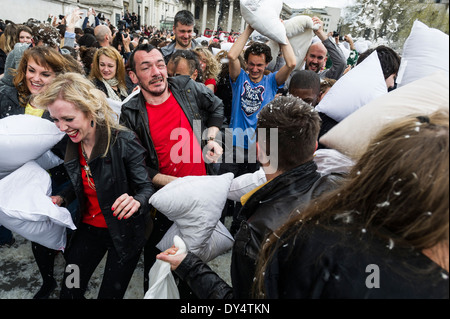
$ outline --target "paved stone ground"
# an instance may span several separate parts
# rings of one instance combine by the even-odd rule
[[[28,240],[17,234],[14,234],[16,241],[12,247],[8,248],[4,247],[0,248],[0,299],[32,299],[35,293],[39,290],[42,280],[31,249],[31,244]],[[143,266],[143,256],[142,256],[133,275],[126,293],[123,299],[142,299],[144,295],[143,286],[144,275]],[[230,270],[231,250],[209,262],[210,267],[215,271],[226,281],[231,285]],[[85,297],[89,299],[95,299],[97,295],[104,269],[105,258],[100,264],[92,277],[87,291]],[[58,286],[49,298],[51,299],[58,299],[65,263],[62,254],[58,254],[55,263],[55,278],[58,282]]]

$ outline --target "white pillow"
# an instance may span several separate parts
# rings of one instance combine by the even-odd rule
[[[286,34],[293,49],[296,59],[297,63],[295,69],[301,69],[304,63],[304,59],[314,36],[312,18],[308,16],[300,15],[287,20],[283,23],[286,30]],[[273,40],[269,40],[267,44],[270,48],[272,52],[273,60],[269,63],[268,68],[273,69],[276,63],[276,57],[278,56],[280,48],[278,43]]]
[[[354,44],[356,51],[360,54],[361,54],[368,50],[371,44],[371,42],[367,40],[362,39],[358,39]]]
[[[28,115],[13,115],[0,119],[0,179],[7,175],[31,160],[35,160],[45,153],[55,145],[66,135],[58,129],[54,123],[45,119],[36,116]]]
[[[228,199],[239,202],[241,197],[254,189],[259,186],[267,182],[267,179],[264,171],[262,167],[253,173],[249,173],[243,174],[233,179],[232,183],[230,187],[228,195]]]
[[[38,158],[36,159],[36,163],[40,165],[43,169],[48,170],[57,166],[63,163],[64,163],[64,161],[53,153],[51,150],[49,150],[46,152]]]
[[[378,55],[375,50],[362,62],[339,79],[331,88],[321,101],[316,107],[317,111],[324,113],[333,119],[339,122],[361,107],[368,103],[374,99],[387,93],[387,87],[382,70]]]
[[[148,291],[144,294],[144,299],[180,299],[179,291],[172,273],[170,263],[163,261],[158,259],[151,268],[149,272],[149,287]],[[178,251],[174,255],[179,255],[186,252],[186,246],[182,239],[178,236],[174,236],[173,241],[174,246],[178,248]],[[172,247],[170,245],[168,248]]]
[[[228,52],[231,48],[234,43],[230,42],[225,42],[227,43],[221,43],[221,50],[224,50]]]
[[[231,172],[218,176],[190,176],[179,178],[160,189],[150,198],[149,203],[166,216],[169,220],[173,221],[178,228],[180,236],[186,244],[187,248],[205,261],[207,257],[213,255],[219,255],[229,249],[228,244],[223,245],[228,248],[222,251],[210,252],[212,234],[217,226],[227,199],[229,189],[234,176]],[[225,243],[229,242],[229,236],[221,236]],[[172,243],[173,235],[167,239]],[[177,234],[173,229],[173,233]]]
[[[29,240],[36,242],[46,247],[56,250],[64,250],[66,243],[66,228],[75,229],[70,213],[67,209],[53,204],[50,197],[51,193],[51,180],[49,174],[34,161],[30,161],[1,180],[0,181],[0,224],[24,237]]]
[[[317,166],[317,171],[322,174],[339,173],[348,173],[354,164],[354,162],[347,156],[333,149],[320,149],[315,152],[313,159]],[[262,167],[253,173],[249,173],[243,174],[233,179],[229,192],[228,197],[229,200],[240,202],[241,197],[258,187],[267,182],[267,178]]]
[[[322,174],[341,173],[348,174],[355,162],[349,157],[334,149],[319,149],[315,152],[313,160],[316,164],[318,168],[317,171]]]
[[[397,82],[399,87],[404,86],[414,81],[439,71],[443,71],[449,74],[449,36],[443,32],[437,29],[430,28],[421,22],[416,20],[413,25],[411,32],[404,45],[400,67]]]
[[[421,115],[425,115],[430,114],[442,108],[449,110],[449,80],[446,72],[439,72],[430,76],[420,79],[386,94],[380,97],[361,108],[333,127],[333,128],[320,138],[320,142],[326,146],[337,150],[353,158],[358,158],[365,150],[369,144],[371,139],[376,136],[383,126],[399,118],[414,114]]]
[[[344,44],[345,43],[339,42],[338,47],[339,45],[339,47],[343,53],[345,58],[345,61],[347,61],[349,57],[351,52]]]
[[[277,43],[286,44],[286,31],[283,24],[280,20],[280,16],[283,4],[283,0],[240,0],[240,12],[245,21],[254,29],[263,35],[277,42]]]

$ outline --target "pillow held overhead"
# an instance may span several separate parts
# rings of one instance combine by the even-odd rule
[[[287,36],[295,54],[297,63],[295,69],[299,69],[303,66],[305,57],[314,36],[312,18],[304,15],[300,15],[292,18],[288,20],[284,21],[284,25],[286,32]],[[267,44],[270,48],[272,53],[272,57],[277,57],[279,53],[280,49],[279,44],[273,40],[269,40]],[[269,63],[268,68],[273,69],[276,63],[276,58],[275,58]]]
[[[449,36],[438,29],[430,28],[420,21],[416,20],[413,25],[411,32],[404,45],[397,83],[399,87],[404,86],[414,81],[439,71],[446,72],[448,77],[449,71]]]
[[[334,127],[320,138],[320,142],[326,146],[337,150],[353,158],[358,158],[365,150],[371,141],[385,125],[399,118],[414,114],[421,115],[425,115],[430,114],[440,109],[449,109],[449,82],[448,75],[444,72],[439,72],[415,81],[405,86],[390,92],[374,100],[356,111]]]
[[[283,0],[240,0],[240,9],[242,16],[247,23],[254,29],[263,35],[277,42],[277,43],[286,44],[286,31],[283,24],[280,20],[280,16],[283,4]]]

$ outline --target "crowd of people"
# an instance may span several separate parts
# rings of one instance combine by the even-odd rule
[[[275,58],[266,42],[252,40],[253,29],[249,24],[238,38],[198,40],[194,37],[194,18],[191,12],[182,9],[175,15],[173,31],[165,32],[138,24],[137,17],[127,12],[117,27],[91,10],[80,28],[75,26],[81,19],[79,12],[42,22],[31,19],[22,24],[0,20],[0,119],[19,114],[29,114],[52,121],[66,136],[51,150],[65,162],[50,170],[53,202],[69,209],[77,229],[68,233],[68,245],[63,255],[67,265],[76,264],[82,274],[79,287],[69,287],[63,283],[57,283],[53,276],[56,251],[32,241],[32,250],[42,278],[42,285],[35,295],[36,299],[48,299],[57,285],[61,285],[60,299],[83,299],[92,274],[106,253],[107,259],[98,298],[122,299],[140,257],[144,257],[144,292],[149,289],[149,272],[157,259],[169,262],[174,275],[179,278],[180,298],[448,298],[449,191],[448,170],[448,112],[407,117],[382,129],[363,155],[345,172],[323,172],[314,159],[317,151],[326,148],[318,139],[339,123],[315,108],[334,84],[373,52],[377,52],[388,91],[395,90],[401,59],[399,54],[387,46],[380,46],[358,53],[350,36],[344,37],[352,53],[347,59],[340,47],[338,34],[325,34],[321,19],[313,17],[315,39],[308,48],[302,69],[295,69],[298,62],[288,38],[280,45],[280,56]],[[149,199],[159,189],[179,178],[190,176],[221,175],[230,172],[237,178],[260,173],[266,180],[236,201],[229,199],[223,209],[222,218],[229,216],[232,220],[230,231],[234,238],[231,263],[232,288],[193,253],[176,254],[176,246],[162,252],[156,247],[174,222],[149,205]],[[366,265],[375,264],[382,268],[383,285],[377,289],[368,289]],[[13,249],[14,233],[0,225],[0,249]],[[176,162],[172,154],[182,142],[190,152]],[[171,137],[174,131],[187,132],[189,139]],[[276,69],[268,70],[269,63],[278,57]],[[230,50],[221,50],[221,43],[232,42]],[[112,103],[120,103],[119,119]],[[395,249],[385,247],[389,241],[395,241]],[[268,132],[277,127],[277,139]]]

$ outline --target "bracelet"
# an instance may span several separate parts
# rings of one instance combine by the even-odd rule
[[[210,141],[214,141],[215,139],[215,137],[212,136],[208,137],[208,141],[207,139],[208,143]]]

